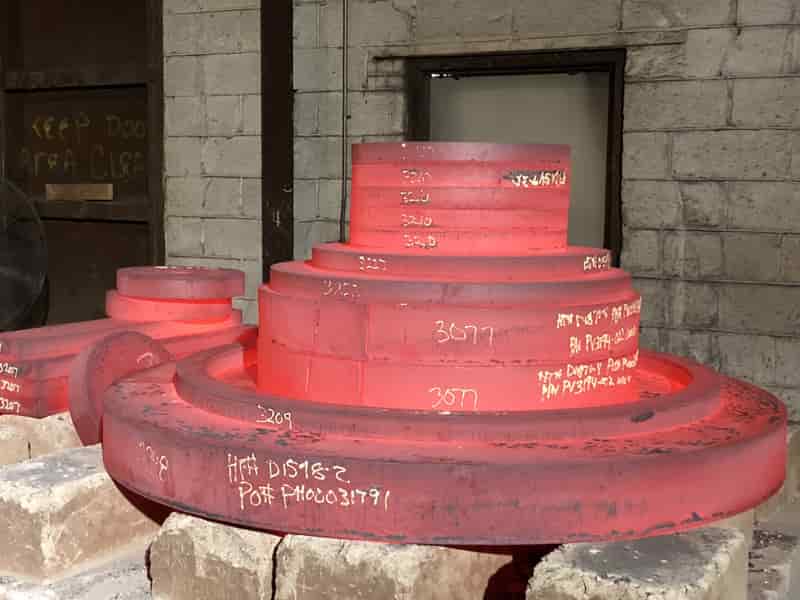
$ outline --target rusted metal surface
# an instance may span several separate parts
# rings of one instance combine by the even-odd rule
[[[377,144],[354,153],[352,242],[316,248],[311,261],[273,265],[270,282],[259,290],[260,330],[258,340],[202,353],[129,376],[111,386],[93,414],[102,424],[105,463],[112,476],[130,489],[180,510],[265,530],[388,541],[468,545],[544,543],[638,538],[698,527],[757,505],[781,487],[785,472],[786,407],[768,393],[685,360],[638,350],[640,299],[626,273],[611,267],[607,251],[565,247],[570,164],[564,147],[500,147],[489,145]]]

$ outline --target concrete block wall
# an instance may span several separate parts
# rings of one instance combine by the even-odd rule
[[[377,61],[376,57],[615,47],[627,47],[623,151],[624,268],[632,272],[645,299],[642,344],[694,358],[771,389],[786,401],[800,403],[800,196],[800,19],[796,3],[788,0],[568,0],[530,3],[523,0],[349,0],[348,143],[365,140],[402,139],[407,118],[404,96],[403,59]],[[295,8],[295,231],[295,258],[307,257],[313,244],[337,238],[341,177],[342,0],[294,0]]]
[[[165,219],[167,264],[178,265],[239,268],[246,273],[246,296],[235,301],[249,323],[257,320],[257,288],[262,279],[261,188],[260,0],[164,0],[165,177]]]

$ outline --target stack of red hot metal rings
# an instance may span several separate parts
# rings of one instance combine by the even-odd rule
[[[784,477],[786,410],[766,392],[684,360],[638,350],[639,297],[625,272],[611,268],[607,251],[566,246],[566,219],[571,171],[566,147],[411,143],[354,146],[351,242],[316,247],[311,261],[274,265],[270,282],[260,290],[260,342],[206,352],[131,376],[109,388],[103,415],[104,456],[109,473],[132,490],[183,510],[257,528],[327,536],[441,544],[517,544],[634,538],[693,528],[753,507],[778,489]],[[749,473],[747,486],[740,485],[743,468]]]
[[[159,340],[173,357],[187,356],[197,351],[237,341],[247,328],[242,326],[241,312],[232,308],[232,298],[244,292],[243,272],[231,270],[155,267],[133,267],[119,270],[117,276],[118,290],[108,292],[106,307],[108,319],[45,327],[8,333],[0,336],[0,414],[13,414],[41,417],[67,410],[69,402],[69,378],[78,354],[93,343],[114,333],[133,331]]]

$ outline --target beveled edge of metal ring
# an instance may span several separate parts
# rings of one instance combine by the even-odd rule
[[[176,365],[175,389],[185,401],[209,412],[230,418],[257,422],[266,410],[292,414],[296,428],[310,432],[368,438],[392,438],[434,441],[460,440],[490,442],[516,442],[549,439],[610,437],[621,434],[646,434],[696,421],[714,412],[720,404],[721,378],[707,368],[689,361],[641,350],[639,368],[668,368],[689,380],[679,392],[643,399],[638,402],[582,409],[482,412],[415,410],[319,403],[270,395],[247,389],[213,377],[210,372],[223,361],[231,363],[241,361],[241,371],[245,369],[244,348],[235,345],[203,352],[180,361]]]

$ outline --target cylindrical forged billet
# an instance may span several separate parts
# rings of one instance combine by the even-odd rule
[[[559,277],[566,279],[575,279],[589,273],[608,270],[612,264],[609,250],[571,246],[557,252],[549,252],[523,256],[494,254],[486,256],[452,256],[437,254],[422,255],[415,252],[378,250],[369,251],[349,245],[332,243],[315,246],[312,251],[311,266],[319,270],[341,271],[351,273],[390,275],[405,278],[430,279],[447,279],[451,281],[529,281],[553,279]]]
[[[569,196],[569,149],[564,146],[525,146],[507,147],[490,144],[411,144],[354,145],[353,162],[350,243],[356,246],[427,253],[468,254],[516,253],[521,254],[566,246]]]
[[[112,383],[136,371],[146,370],[164,363],[171,359],[169,352],[159,343],[148,337],[134,332],[123,332],[110,335],[82,351],[76,358],[72,366],[69,381],[69,404],[71,417],[81,441],[86,445],[96,444],[100,441],[103,410],[103,394]]]
[[[154,298],[178,300],[202,300],[228,298],[244,295],[244,272],[231,269],[211,269],[199,267],[131,267],[117,270],[117,290],[123,295],[144,298]]]
[[[186,322],[201,321],[205,322],[225,320],[230,317],[233,309],[231,300],[227,298],[208,300],[194,300],[190,301],[132,297],[121,294],[114,290],[109,290],[106,294],[106,311],[109,318],[133,322],[174,321],[182,321]]]
[[[342,423],[325,429],[313,403],[285,400],[247,390],[246,357],[222,358],[225,386],[182,386],[198,374],[180,365],[133,376],[111,387],[107,396],[103,433],[105,463],[111,475],[123,485],[150,498],[193,513],[255,528],[305,534],[411,543],[458,544],[524,544],[637,538],[698,527],[757,505],[780,487],[784,476],[786,412],[782,404],[766,392],[721,376],[708,387],[713,375],[691,363],[657,355],[641,363],[643,404],[650,412],[631,414],[625,427],[600,436],[578,426],[575,436],[548,438],[549,419],[540,412],[513,414],[513,419],[529,429],[521,440],[485,441],[465,433],[463,419],[480,429],[479,420],[491,425],[502,414],[437,414],[418,437],[412,413],[351,407],[387,431],[389,418],[396,420],[395,435],[362,437],[362,419],[349,431]],[[719,404],[697,420],[655,428],[647,423],[660,418],[645,382],[674,377],[688,378],[681,391],[665,394],[659,405],[666,408],[704,387]],[[596,413],[614,414],[620,407],[574,409],[574,420],[614,423]],[[197,409],[195,393],[209,404],[226,408],[227,415]],[[748,472],[748,486],[741,485],[741,472]],[[436,426],[441,429],[441,439],[434,439]]]

